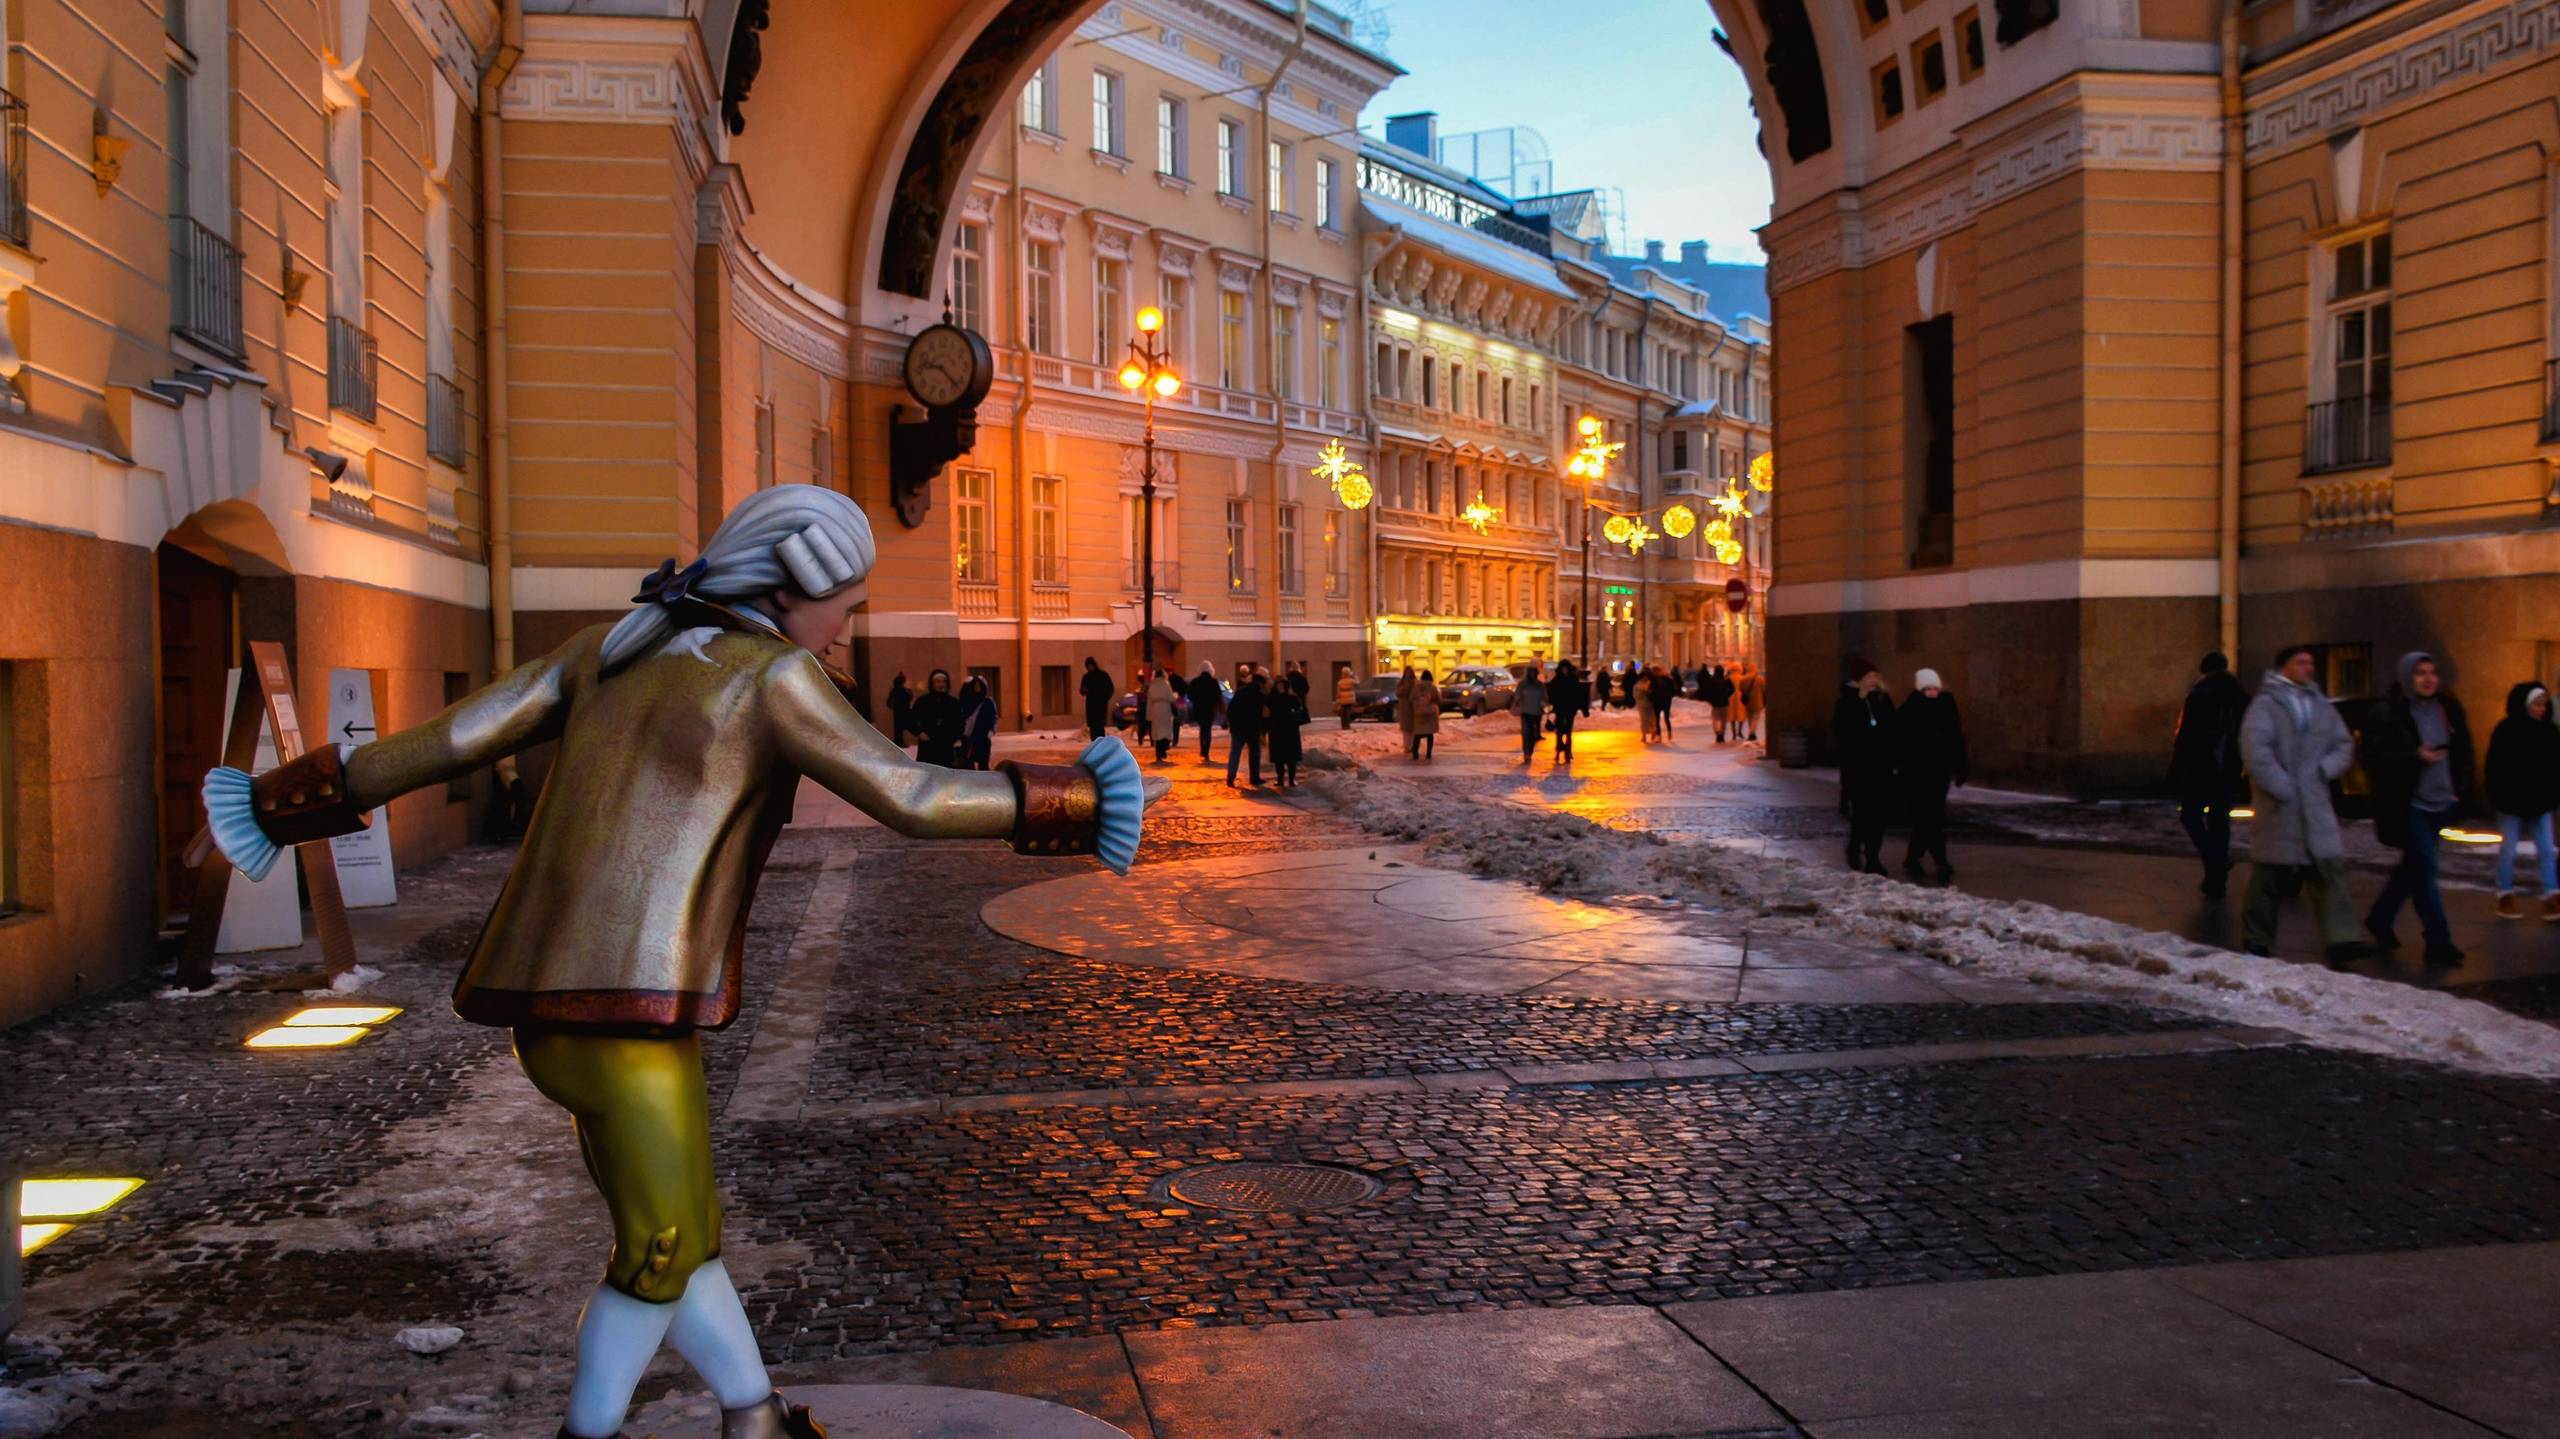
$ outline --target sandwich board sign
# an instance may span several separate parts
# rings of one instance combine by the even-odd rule
[[[386,807],[375,809],[368,827],[330,840],[342,893],[347,908],[381,907],[396,904],[398,898]],[[376,737],[376,714],[371,671],[337,667],[332,670],[327,722],[323,743],[365,744]]]

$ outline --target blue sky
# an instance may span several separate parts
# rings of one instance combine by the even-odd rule
[[[1705,0],[1371,0],[1392,26],[1387,52],[1411,74],[1387,90],[1362,118],[1374,131],[1388,114],[1437,109],[1444,134],[1523,124],[1541,133],[1550,144],[1557,190],[1613,186],[1625,191],[1630,241],[1707,239],[1716,259],[1755,263],[1762,259],[1753,230],[1768,220],[1770,186],[1740,70],[1710,39],[1715,21]]]

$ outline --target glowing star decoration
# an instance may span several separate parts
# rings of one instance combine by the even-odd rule
[[[1698,521],[1695,513],[1685,505],[1675,504],[1666,511],[1662,519],[1662,528],[1665,533],[1675,539],[1688,537],[1696,528]]]
[[[1350,459],[1343,443],[1338,439],[1329,442],[1320,453],[1320,462],[1310,473],[1326,481],[1339,501],[1348,509],[1356,511],[1366,508],[1374,497],[1374,488],[1359,463]]]
[[[1640,555],[1647,544],[1660,536],[1641,518],[1631,521],[1630,530],[1624,541],[1632,553]]]
[[[1747,513],[1748,503],[1742,491],[1729,482],[1725,492],[1714,500],[1714,508],[1728,520],[1741,518]]]
[[[1752,461],[1748,470],[1748,478],[1751,488],[1763,493],[1772,492],[1774,483],[1774,453],[1763,453]]]
[[[1488,505],[1481,491],[1474,501],[1460,512],[1459,519],[1471,526],[1478,535],[1486,534],[1491,524],[1500,518],[1501,511]]]
[[[1636,529],[1636,522],[1628,516],[1612,515],[1604,524],[1603,533],[1606,540],[1612,545],[1627,544]]]

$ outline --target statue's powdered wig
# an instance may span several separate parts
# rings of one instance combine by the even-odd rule
[[[866,517],[850,498],[831,490],[804,484],[783,484],[753,492],[728,515],[701,556],[702,573],[688,586],[691,594],[708,600],[754,602],[786,587],[809,599],[825,597],[863,579],[874,563],[877,549]],[[641,602],[608,633],[601,654],[601,670],[608,674],[635,660],[656,652],[677,630],[670,606],[650,600]]]

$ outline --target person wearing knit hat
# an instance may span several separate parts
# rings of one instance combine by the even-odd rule
[[[2533,838],[2541,886],[2540,915],[2546,921],[2560,924],[2560,866],[2554,858],[2554,811],[2560,809],[2560,726],[2551,692],[2530,679],[2514,686],[2507,699],[2505,716],[2493,730],[2486,752],[2484,791],[2501,837],[2495,872],[2495,913],[2503,920],[2521,919],[2524,912],[2513,885],[2515,863],[2522,838]]]
[[[1919,879],[1923,854],[1933,859],[1940,882],[1951,880],[1954,870],[1947,853],[1945,833],[1947,796],[1950,785],[1961,786],[1969,779],[1969,755],[1957,702],[1934,669],[1922,668],[1915,674],[1915,690],[1903,703],[1893,723],[1898,769],[1913,831],[1902,867],[1905,875]]]
[[[1840,765],[1843,807],[1851,821],[1845,856],[1851,869],[1882,875],[1881,851],[1894,782],[1894,705],[1875,667],[1861,659],[1852,662],[1850,681],[1844,684],[1833,714],[1833,737]]]
[[[2204,867],[2200,890],[2208,900],[2223,901],[2231,871],[2231,808],[2244,801],[2248,793],[2243,771],[2240,731],[2250,698],[2219,651],[2207,654],[2198,667],[2199,677],[2185,698],[2173,745],[2169,783],[2179,799],[2181,821]]]

